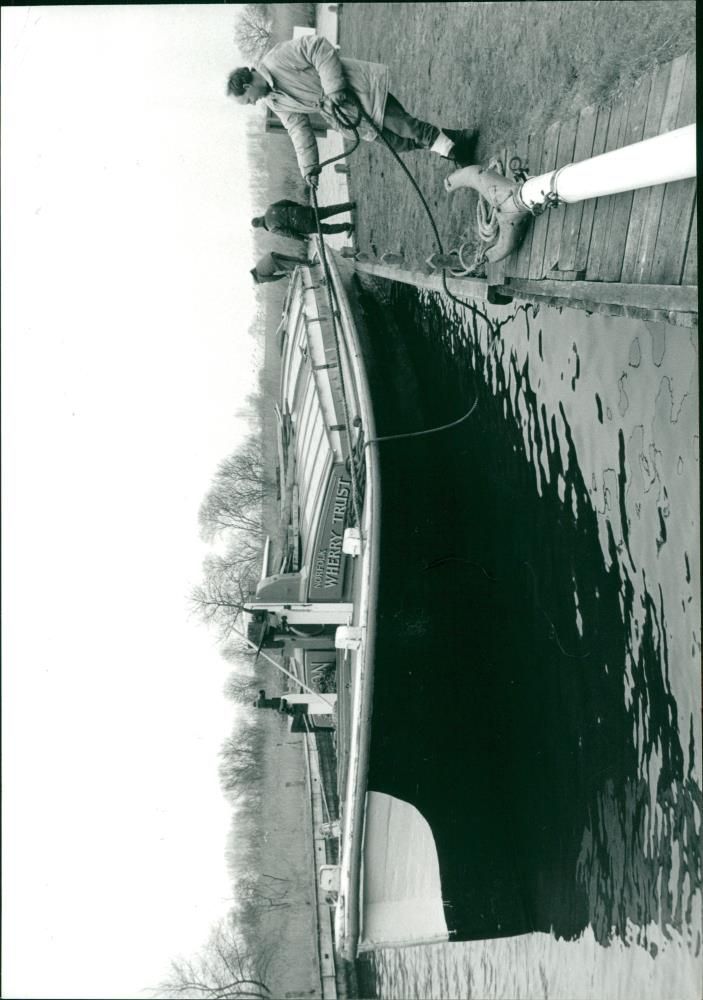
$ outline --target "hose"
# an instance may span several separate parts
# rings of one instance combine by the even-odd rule
[[[358,115],[358,121],[354,122],[344,111],[335,104],[332,109],[332,114],[340,127],[352,131],[355,137],[355,144],[351,152],[359,145],[358,125],[362,117],[369,123],[408,178],[422,205],[432,229],[439,256],[444,256],[444,249],[437,225],[427,202],[410,170],[389,143],[383,133],[363,107],[353,91],[348,91],[350,101],[354,102]],[[479,316],[486,322],[494,337],[498,336],[503,323],[499,320],[495,323],[474,302],[461,299],[448,289],[446,277],[447,268],[442,267],[442,276],[443,290],[448,297],[464,308],[468,308],[475,315]],[[462,265],[466,270],[470,270],[461,257]],[[340,159],[336,157],[320,165],[319,169],[334,159]],[[347,156],[346,152],[341,156]],[[474,264],[478,262],[478,257]]]
[[[357,148],[360,140],[358,128],[362,116],[368,121],[389,150],[406,175],[420,200],[431,226],[439,254],[444,256],[444,249],[437,225],[427,202],[414,177],[384,136],[381,130],[363,108],[353,92],[349,92],[357,113],[354,120],[336,104],[332,109],[332,115],[339,126],[352,132],[354,136],[354,144],[351,149],[322,162],[315,168],[314,173],[319,173],[325,166],[347,156]],[[324,242],[320,225],[316,189],[315,185],[310,185],[312,206],[314,211],[322,265],[325,273],[327,293],[338,359],[340,354],[339,337],[336,322],[336,314],[332,300],[332,287]],[[364,450],[371,444],[423,436],[447,430],[459,425],[470,417],[478,404],[477,399],[468,411],[460,418],[447,424],[423,430],[370,438],[364,442]],[[443,290],[448,297],[484,320],[494,337],[490,350],[497,344],[500,331],[504,321],[493,322],[474,302],[461,299],[449,290],[446,279],[446,268],[442,267]],[[356,486],[356,467],[349,428],[349,417],[341,363],[339,363],[340,386],[344,409],[349,452],[353,468],[352,481],[352,497],[357,523],[361,525],[359,501]],[[497,231],[497,222],[478,199],[482,232],[489,234]],[[460,252],[459,256],[464,270],[468,268]]]

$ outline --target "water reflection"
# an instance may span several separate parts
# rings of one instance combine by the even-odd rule
[[[400,332],[413,364],[401,372],[407,395],[418,401],[403,417],[434,423],[453,419],[478,397],[477,413],[460,430],[430,444],[437,471],[424,486],[428,511],[439,511],[452,530],[417,555],[431,584],[407,591],[407,620],[469,624],[469,633],[443,647],[451,661],[433,665],[433,684],[451,686],[461,706],[440,705],[447,728],[465,732],[463,742],[438,735],[426,760],[417,760],[411,739],[373,729],[371,786],[415,800],[446,830],[447,799],[456,821],[441,848],[443,885],[472,884],[462,896],[447,900],[453,925],[462,936],[486,936],[476,908],[508,891],[499,878],[519,886],[522,916],[533,930],[576,942],[581,960],[602,961],[592,947],[609,945],[647,956],[669,978],[661,956],[674,944],[693,960],[701,950],[700,763],[697,360],[695,339],[685,330],[565,312],[495,309],[504,325],[499,338],[440,299],[397,288],[367,304],[373,322],[392,343],[391,327]],[[490,967],[508,943],[482,942],[481,970],[470,961],[478,945],[465,944],[379,955],[378,976],[387,995],[470,995],[471,982],[481,971],[483,994],[492,995]],[[542,933],[519,940],[525,969],[510,986],[516,995],[532,995],[523,980],[532,960],[536,996],[552,988]],[[402,623],[385,623],[385,638],[411,665],[432,654],[437,635],[407,643]],[[408,454],[394,444],[382,461],[400,493],[407,488]],[[493,856],[472,857],[488,847],[470,827],[478,812],[501,843]],[[380,407],[379,433],[404,430],[397,409]],[[378,688],[379,717],[396,695],[381,682]],[[574,990],[585,989],[586,968],[576,959]],[[462,992],[443,992],[450,963]],[[493,916],[495,933],[515,933],[503,923],[499,906]],[[432,713],[430,686],[422,692],[423,712]],[[418,712],[407,698],[408,731]],[[608,995],[629,995],[624,979]],[[447,469],[458,488],[446,497]],[[410,574],[407,553],[402,581]]]

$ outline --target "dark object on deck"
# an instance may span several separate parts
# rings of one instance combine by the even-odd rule
[[[444,128],[443,131],[454,144],[454,146],[451,156],[458,167],[468,166],[476,162],[475,154],[478,138],[478,131],[475,129],[467,129],[453,130]]]
[[[259,708],[271,708],[280,711],[282,700],[280,697],[266,698],[266,693],[264,689],[260,689],[258,698],[253,703],[254,707]]]
[[[513,296],[504,294],[497,290],[496,286],[489,285],[487,288],[487,300],[489,304],[495,304],[499,305],[508,304],[513,301]]]

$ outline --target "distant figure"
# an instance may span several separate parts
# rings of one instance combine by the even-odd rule
[[[336,115],[340,112],[352,120],[356,119],[359,105],[367,117],[362,116],[357,127],[359,136],[368,141],[376,140],[378,130],[397,153],[424,149],[449,159],[457,166],[466,166],[473,162],[473,151],[476,139],[475,131],[441,129],[409,114],[389,91],[390,75],[388,65],[340,57],[329,41],[319,35],[309,35],[278,43],[263,56],[256,67],[238,67],[228,77],[227,92],[241,105],[256,104],[260,99],[278,116],[293,142],[301,174],[310,186],[317,187],[319,162],[317,143],[309,118],[310,114],[321,113],[328,126],[353,139],[353,132],[339,121]]]
[[[281,710],[281,697],[276,697],[267,699],[265,689],[260,689],[258,698],[253,703],[254,707],[259,708],[269,708],[277,710]]]
[[[295,239],[304,241],[309,234],[317,232],[314,209],[310,206],[301,204],[284,198],[270,205],[262,216],[252,218],[252,226]],[[320,220],[355,209],[356,202],[347,202],[323,207],[317,206]],[[323,234],[352,233],[354,228],[350,222],[342,223],[320,223],[320,229]]]
[[[307,259],[286,255],[276,251],[265,254],[250,272],[256,284],[261,283],[276,281],[290,276],[293,271],[300,265],[307,263]]]

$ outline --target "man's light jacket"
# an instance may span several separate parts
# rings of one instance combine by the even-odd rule
[[[340,58],[336,50],[327,39],[313,34],[280,43],[266,53],[256,67],[272,89],[262,100],[280,119],[290,136],[294,146],[301,174],[305,177],[319,164],[317,144],[308,116],[312,113],[322,114],[328,125],[350,137],[323,106],[324,96],[349,88],[355,92],[363,108],[378,127],[382,126],[389,85],[389,68],[383,64]],[[363,117],[358,129],[361,137],[369,141],[376,139],[376,133]]]

